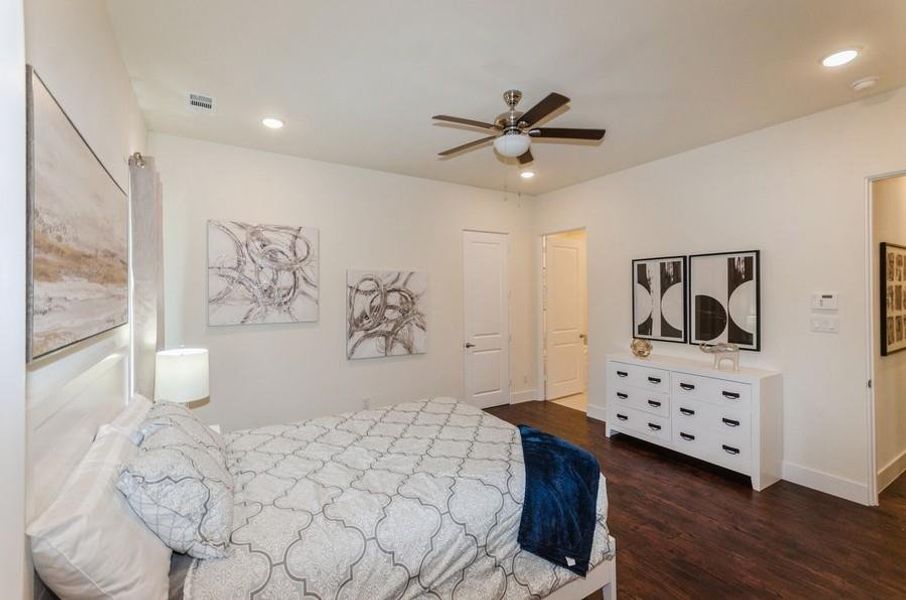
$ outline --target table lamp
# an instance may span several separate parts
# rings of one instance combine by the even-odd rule
[[[155,388],[154,397],[158,400],[180,403],[188,403],[206,399],[209,395],[209,365],[207,349],[199,348],[178,348],[156,352]]]

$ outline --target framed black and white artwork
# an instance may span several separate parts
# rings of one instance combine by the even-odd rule
[[[686,308],[687,263],[685,256],[675,256],[632,260],[633,316],[633,337],[643,339],[684,343],[687,341]]]
[[[882,242],[880,246],[880,282],[881,286],[880,295],[880,352],[883,357],[906,348],[906,300],[906,247],[890,243]]]
[[[738,252],[695,255],[689,257],[690,299],[691,304],[690,327],[690,343],[697,344],[733,343],[741,349],[759,351],[761,347],[760,324],[760,253],[756,250]]]

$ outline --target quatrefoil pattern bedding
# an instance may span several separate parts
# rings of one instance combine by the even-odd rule
[[[226,434],[229,465],[236,487],[231,544],[224,559],[195,561],[185,582],[187,600],[262,599],[366,599],[426,598],[449,599],[523,599],[543,597],[575,578],[575,574],[519,549],[517,539],[525,481],[521,442],[517,428],[472,406],[442,398]],[[596,564],[613,556],[606,524],[606,491],[602,477],[597,506],[597,525],[591,563]]]

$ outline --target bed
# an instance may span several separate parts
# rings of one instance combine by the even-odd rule
[[[517,428],[481,410],[449,398],[438,398],[280,425],[234,432],[224,435],[228,467],[235,481],[233,523],[226,558],[211,560],[188,559],[174,553],[171,572],[171,598],[190,600],[313,598],[345,598],[580,599],[601,588],[606,599],[615,598],[615,544],[607,529],[606,487],[602,476],[597,501],[597,521],[588,576],[584,578],[520,549],[517,541],[525,481],[521,442]]]

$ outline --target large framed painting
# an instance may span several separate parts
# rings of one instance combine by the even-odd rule
[[[319,233],[317,229],[299,226],[252,224],[235,221],[213,221],[208,221],[208,324],[212,326],[310,322],[319,320]]]
[[[632,260],[632,281],[633,297],[632,301],[633,337],[643,339],[685,343],[687,339],[686,309],[687,263],[685,256],[675,256]]]
[[[347,359],[358,359],[426,353],[427,332],[426,311],[428,281],[426,273],[411,271],[374,271],[348,270],[347,275]]]
[[[27,73],[27,121],[28,225],[27,360],[40,358],[124,324],[128,322],[128,211],[127,196],[103,165],[36,73],[30,68]]]
[[[749,251],[695,255],[689,257],[690,297],[691,307],[690,324],[691,344],[702,344],[733,343],[743,349],[757,351],[761,350],[760,321],[760,251]]]
[[[906,348],[906,247],[890,243],[882,242],[880,246],[880,282],[881,286],[880,295],[880,352],[883,357]]]

